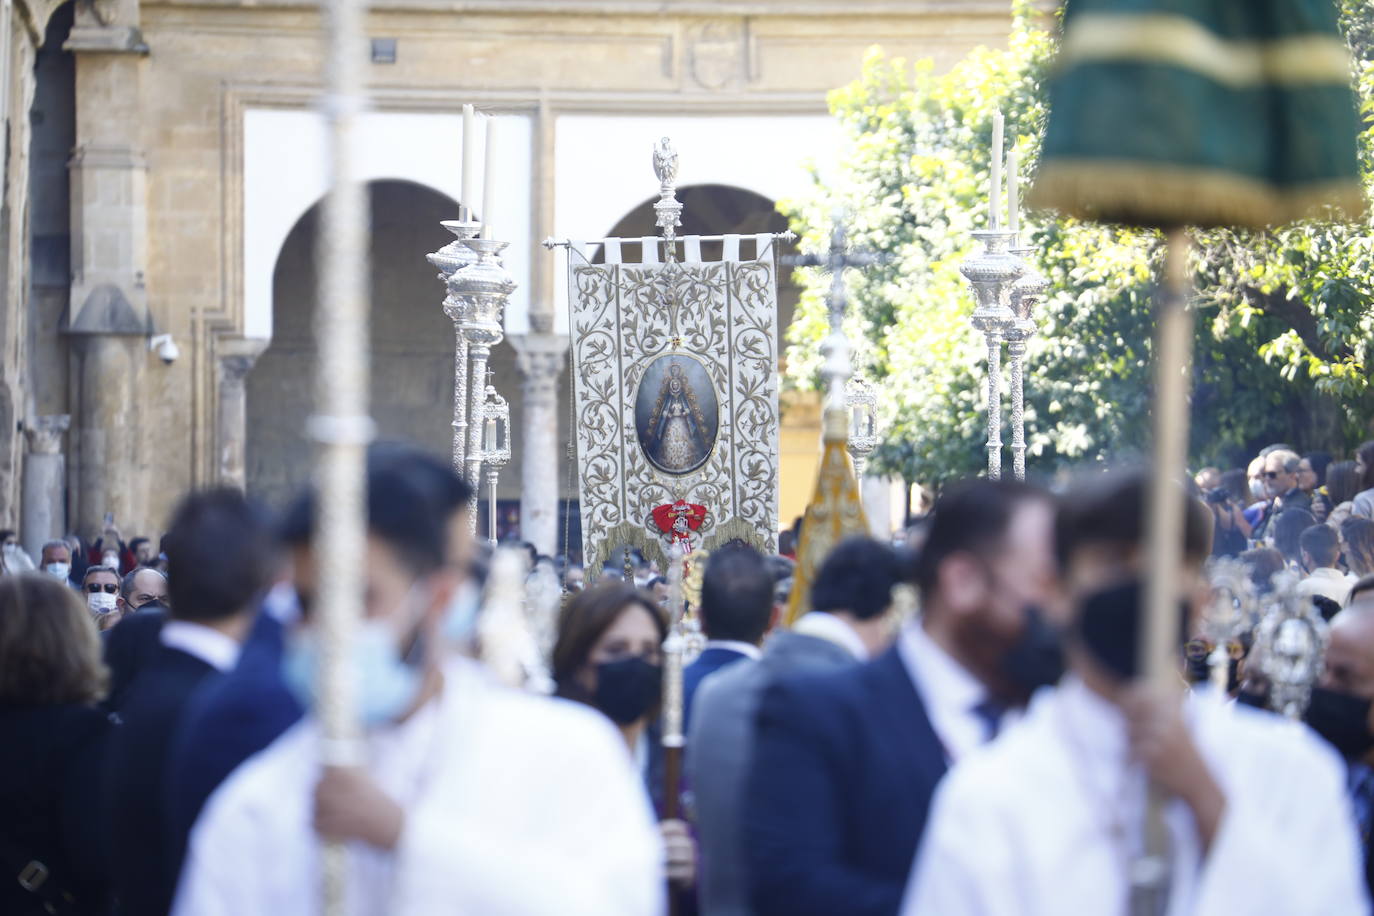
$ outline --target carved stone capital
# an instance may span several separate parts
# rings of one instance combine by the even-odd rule
[[[26,422],[24,429],[29,452],[33,454],[61,454],[61,437],[70,427],[70,414],[38,416]]]
[[[216,351],[221,384],[242,386],[247,374],[251,371],[261,353],[265,351],[269,341],[255,339],[227,339],[217,342]]]
[[[565,365],[570,338],[563,335],[531,333],[523,335],[511,335],[509,339],[516,351],[518,365],[523,377],[522,393],[526,404],[553,406],[555,402],[556,382]]]

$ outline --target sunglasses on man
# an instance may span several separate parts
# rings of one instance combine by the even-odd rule
[[[85,590],[90,593],[97,593],[102,591],[106,593],[116,593],[119,587],[118,584],[108,584],[90,583],[85,586]]]

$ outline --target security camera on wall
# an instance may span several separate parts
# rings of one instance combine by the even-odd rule
[[[154,352],[164,364],[170,365],[178,359],[180,352],[178,347],[170,334],[159,334],[152,337],[149,342],[149,349]]]

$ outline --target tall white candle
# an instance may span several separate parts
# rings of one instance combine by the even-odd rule
[[[492,222],[495,217],[496,183],[496,153],[497,119],[489,116],[485,121],[486,127],[485,150],[483,166],[483,187],[481,219],[483,225],[482,238],[492,238]]]
[[[1008,152],[1006,164],[1007,172],[1007,187],[1009,215],[1008,220],[1008,230],[1013,233],[1019,233],[1019,209],[1020,205],[1019,192],[1019,156],[1015,149]]]
[[[463,104],[462,149],[461,210],[470,220],[473,207],[475,191],[473,169],[473,157],[475,146],[474,107],[470,104]]]
[[[1001,216],[1001,196],[1004,120],[1001,111],[996,111],[993,120],[992,145],[990,171],[990,228],[995,230],[1000,228]]]

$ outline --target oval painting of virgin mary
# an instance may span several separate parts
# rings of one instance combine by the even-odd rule
[[[705,366],[695,358],[681,353],[660,356],[649,364],[639,385],[635,403],[635,419],[639,444],[648,461],[660,471],[675,475],[687,474],[699,468],[711,455],[718,431],[718,400]]]

